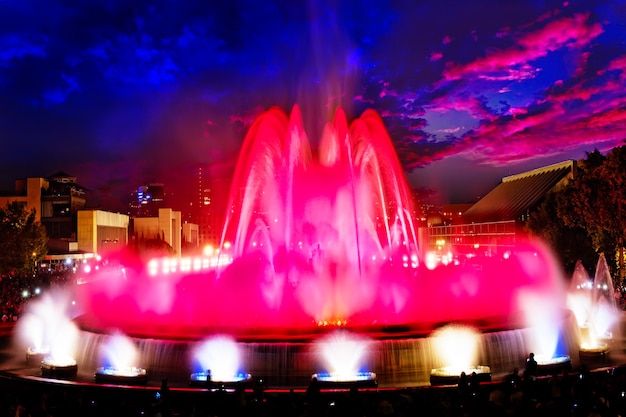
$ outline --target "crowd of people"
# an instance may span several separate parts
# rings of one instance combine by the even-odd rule
[[[38,273],[26,275],[12,274],[6,274],[0,275],[0,320],[4,323],[17,321],[22,314],[26,304],[42,293],[56,287],[60,287],[64,285],[72,279],[72,275],[71,271],[38,271]]]
[[[373,417],[388,416],[481,417],[567,416],[576,417],[614,417],[626,415],[626,368],[619,367],[588,371],[584,367],[578,371],[567,370],[559,374],[531,379],[526,371],[522,376],[515,371],[502,381],[472,383],[471,376],[466,384],[461,383],[457,386],[431,386],[395,389],[293,390],[275,391],[250,388],[229,390],[168,388],[166,380],[161,387],[135,389],[61,384],[55,385],[0,379],[0,416],[20,417],[93,416],[145,416],[162,417],[185,416],[290,416],[298,417],[319,416]]]

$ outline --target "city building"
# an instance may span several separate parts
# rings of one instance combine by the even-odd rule
[[[569,182],[576,174],[576,161],[570,160],[503,178],[500,184],[464,212],[456,224],[428,227],[422,242],[423,251],[430,251],[442,255],[450,253],[460,255],[468,254],[477,255],[492,255],[506,250],[515,244],[515,238],[523,232],[523,227],[529,216],[539,205],[547,193],[558,190]]]
[[[27,211],[35,210],[35,220],[41,222],[45,228],[48,239],[48,248],[50,253],[67,252],[77,249],[76,245],[77,229],[77,212],[85,207],[86,203],[85,193],[86,189],[78,184],[75,177],[63,172],[59,172],[46,178],[37,178],[19,179],[15,181],[15,192],[10,195],[0,196],[0,205],[5,206],[10,202],[21,202]]]
[[[176,256],[180,257],[182,252],[182,229],[181,218],[182,216],[180,211],[174,211],[170,208],[160,208],[156,217],[136,217],[131,219],[131,232],[132,239],[139,241],[153,240],[154,239],[163,241],[172,247]]]
[[[77,232],[77,250],[83,253],[104,254],[121,250],[128,244],[129,236],[128,232],[129,224],[129,216],[122,214],[98,210],[85,209],[87,210],[80,210],[77,214],[78,223]]]
[[[49,186],[49,182],[43,178],[28,178],[28,179],[15,180],[15,186],[14,193],[0,196],[0,206],[5,207],[12,202],[20,202],[29,211],[35,208],[35,220],[41,222],[41,215],[42,197]]]
[[[164,207],[165,201],[165,197],[164,184],[155,182],[139,186],[131,195],[131,200],[129,204],[129,215],[133,217],[153,217],[158,216],[159,209]]]
[[[198,225],[190,223],[181,224],[181,213],[168,208],[159,207],[163,201],[163,185],[153,183],[141,190],[150,194],[150,198],[145,193],[141,201],[147,202],[140,207],[144,215],[156,211],[156,216],[133,217],[123,214],[86,208],[85,187],[80,186],[74,177],[60,171],[47,178],[32,178],[16,180],[14,193],[0,196],[0,205],[5,207],[8,203],[17,202],[22,203],[27,211],[35,210],[35,220],[41,222],[46,229],[48,240],[48,254],[44,261],[49,267],[59,269],[68,268],[93,257],[122,249],[136,236],[161,238],[175,250],[177,256],[181,256],[183,244],[188,248],[198,248],[199,234]]]
[[[196,195],[192,215],[193,222],[198,224],[199,232],[199,241],[201,246],[210,245],[216,247],[220,244],[221,236],[223,229],[229,196],[231,181],[215,174],[211,173],[209,168],[202,166],[198,166],[195,173],[196,191]]]
[[[48,187],[42,190],[40,212],[41,210],[41,222],[45,226],[47,235],[50,240],[62,242],[71,242],[76,241],[77,227],[77,212],[86,207],[86,200],[85,196],[86,188],[78,184],[76,177],[67,174],[63,172],[59,172],[51,176],[47,177]]]

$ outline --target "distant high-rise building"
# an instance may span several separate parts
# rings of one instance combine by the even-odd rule
[[[199,230],[199,238],[201,245],[211,245],[216,246],[220,244],[222,230],[225,218],[227,202],[229,197],[230,183],[229,179],[214,177],[207,166],[198,166],[196,170],[196,189],[195,206],[193,212],[193,222],[198,224]]]
[[[150,184],[139,186],[131,195],[131,200],[129,204],[129,214],[133,217],[153,217],[158,216],[159,209],[164,207],[164,185],[161,183],[148,183]]]

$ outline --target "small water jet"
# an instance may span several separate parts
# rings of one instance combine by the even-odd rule
[[[108,339],[108,341],[100,346],[100,353],[102,366],[97,368],[94,375],[96,382],[116,384],[146,384],[148,379],[147,370],[137,366],[138,356],[138,352],[136,346],[130,338],[120,333],[116,333]]]
[[[430,379],[431,385],[442,385],[457,384],[462,374],[475,377],[480,382],[491,381],[491,370],[489,366],[481,365],[477,365],[478,357],[478,350],[480,342],[480,335],[475,329],[468,326],[452,324],[443,327],[435,331],[431,337],[434,349],[435,360],[442,365],[431,370]]]
[[[371,341],[365,337],[357,335],[341,330],[337,330],[330,333],[316,343],[315,349],[325,371],[313,374],[311,379],[317,381],[320,387],[377,387],[376,373],[367,370],[368,355]]]
[[[67,378],[75,376],[77,372],[77,364],[74,358],[79,335],[78,327],[72,320],[70,312],[72,304],[67,294],[63,294],[59,292],[49,292],[28,303],[25,312],[16,325],[16,334],[19,341],[25,345],[26,359],[28,365],[36,364],[41,367],[42,376],[57,378]]]
[[[612,280],[604,254],[601,254],[598,261],[591,290],[589,293],[588,316],[585,325],[581,327],[581,342],[579,353],[581,360],[591,361],[596,360],[604,361],[609,354],[612,343],[614,339],[613,331],[617,318],[617,310],[614,292],[614,288]]]
[[[578,324],[581,329],[587,327],[591,313],[593,282],[584,266],[580,260],[578,260],[575,265],[574,271],[572,275],[570,285],[567,296],[567,306],[574,314]]]
[[[239,348],[235,340],[231,336],[218,335],[210,338],[204,341],[194,350],[193,357],[194,365],[193,363],[194,372],[191,373],[189,383],[193,386],[202,386],[208,388],[231,388],[234,386],[247,383],[251,381],[251,375],[240,371],[242,367]]]

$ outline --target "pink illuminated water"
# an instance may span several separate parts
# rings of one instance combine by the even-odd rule
[[[317,150],[313,151],[304,129],[298,106],[288,115],[280,109],[272,108],[254,121],[244,141],[234,176],[222,242],[230,242],[234,263],[206,272],[175,272],[152,276],[139,270],[78,286],[84,315],[80,321],[83,328],[118,329],[134,335],[164,335],[175,338],[195,338],[218,332],[264,339],[298,337],[331,326],[378,329],[394,326],[428,332],[446,322],[463,322],[491,328],[519,327],[528,300],[549,299],[556,306],[566,305],[560,271],[547,247],[536,241],[519,239],[510,257],[479,257],[430,270],[420,263],[415,208],[400,165],[387,132],[379,115],[371,109],[349,124],[341,108],[325,128]]]

